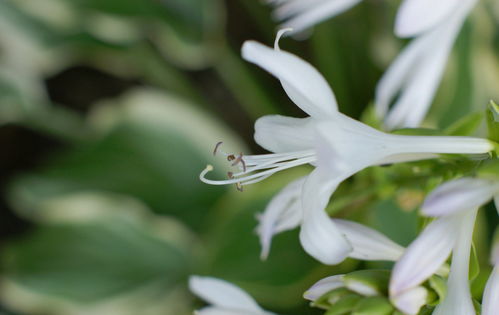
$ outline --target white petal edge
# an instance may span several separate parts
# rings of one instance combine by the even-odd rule
[[[315,301],[328,292],[333,290],[344,286],[343,281],[343,275],[334,275],[320,280],[317,282],[304,293],[304,298],[311,301]]]
[[[392,300],[407,290],[418,286],[436,272],[449,256],[456,238],[459,221],[453,216],[439,219],[429,224],[419,236],[410,245],[402,256],[395,265],[392,272],[389,289]]]
[[[252,297],[238,287],[226,281],[210,277],[192,276],[189,279],[189,287],[192,292],[207,302],[215,306],[222,308],[241,310],[252,312],[260,313],[264,312]]]
[[[463,2],[469,0],[440,0],[436,1],[432,0],[405,0],[401,5],[397,13],[395,25],[395,32],[398,37],[411,37],[429,30],[446,19],[447,17],[455,12],[458,6],[462,5]]]
[[[243,44],[242,51],[242,55],[244,59],[257,65],[266,70],[280,80],[283,87],[290,98],[295,104],[312,117],[316,117],[320,118],[324,115],[333,115],[337,110],[337,103],[334,95],[326,80],[323,77],[312,65],[298,57],[285,51],[279,51],[265,46],[255,41],[247,41]]]
[[[272,238],[275,234],[298,227],[301,222],[303,216],[300,196],[302,192],[302,187],[307,177],[303,177],[292,182],[285,187],[277,194],[273,197],[262,214],[259,217],[259,224],[256,229],[260,239],[261,248],[261,259],[263,260],[267,258],[270,251]]]
[[[404,247],[397,244],[381,233],[364,225],[351,221],[340,219],[333,219],[337,226],[353,247],[353,251],[349,255],[349,257],[362,260],[375,260],[396,261],[404,253]]]
[[[461,221],[457,228],[459,232],[455,241],[452,260],[451,267],[447,284],[448,289],[446,297],[440,303],[436,308],[432,315],[474,315],[475,311],[470,290],[469,280],[470,253],[472,246],[472,239],[476,216],[478,209],[474,209],[465,213],[457,214],[456,217]]]
[[[460,179],[449,181],[439,186],[430,193],[425,200],[422,207],[422,213],[429,216],[443,216],[479,207],[491,200],[494,194],[499,193],[499,183],[495,183],[491,181],[475,178],[460,178]]]
[[[278,115],[268,115],[260,118],[256,121],[254,138],[257,144],[267,150],[275,153],[290,152],[313,149],[314,131],[312,118],[295,118]]]
[[[496,315],[499,308],[499,265],[496,265],[488,279],[484,293],[482,304],[482,315]]]
[[[336,225],[325,212],[329,199],[339,183],[344,178],[333,177],[329,174],[325,174],[323,168],[317,167],[308,177],[303,186],[302,202],[303,212],[303,221],[300,232],[300,241],[305,251],[310,255],[324,264],[332,265],[340,263],[346,258],[352,250],[352,247]]]
[[[402,293],[391,299],[391,301],[396,308],[405,314],[410,315],[417,315],[422,306],[425,306],[428,292],[424,287],[419,286],[405,291]]]

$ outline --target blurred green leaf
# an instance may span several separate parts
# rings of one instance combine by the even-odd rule
[[[477,113],[473,113],[466,116],[460,119],[446,128],[444,132],[449,135],[456,136],[469,136],[473,134],[479,127],[483,120],[483,114],[479,112]]]
[[[40,171],[21,177],[14,183],[12,199],[15,207],[28,216],[32,215],[40,201],[61,194],[78,191],[97,190],[126,194],[143,200],[155,212],[176,216],[190,225],[199,228],[203,225],[208,214],[207,209],[225,192],[224,188],[204,184],[199,179],[199,174],[208,163],[216,162],[211,156],[214,144],[222,139],[226,140],[226,148],[239,151],[233,147],[242,147],[229,131],[217,125],[215,121],[205,116],[189,104],[165,94],[150,90],[138,90],[123,97],[120,101],[101,105],[93,116],[94,128],[101,130],[102,136],[94,141],[82,144],[54,158]],[[222,173],[214,172],[210,176],[226,176]],[[224,162],[224,158],[220,156],[219,161]]]
[[[375,205],[371,212],[371,220],[373,227],[381,231],[391,239],[401,245],[405,246],[412,242],[416,237],[418,233],[418,216],[416,211],[407,212],[400,209],[395,202],[388,200],[384,200]]]
[[[152,215],[139,203],[130,198],[91,192],[52,199],[40,205],[40,216],[45,218],[46,224],[37,228],[21,239],[8,243],[1,256],[2,268],[8,281],[1,294],[9,296],[15,304],[16,289],[30,292],[33,299],[38,295],[56,298],[71,304],[88,305],[110,300],[125,294],[131,298],[131,294],[144,295],[144,289],[149,297],[161,294],[167,296],[169,292],[176,289],[192,270],[193,264],[191,249],[187,247],[189,234],[183,227],[176,222]],[[24,304],[28,305],[32,302],[25,300]]]
[[[118,220],[81,224],[59,224],[39,228],[27,238],[13,244],[5,249],[4,267],[7,275],[23,285],[44,293],[56,295],[81,302],[86,302],[107,297],[137,288],[150,282],[163,281],[166,287],[172,286],[188,272],[188,259],[177,249],[169,244],[154,238],[130,224]]]
[[[488,135],[489,139],[490,139],[496,142],[499,142],[499,105],[498,105],[493,101],[491,101],[488,107],[486,117],[487,117]]]

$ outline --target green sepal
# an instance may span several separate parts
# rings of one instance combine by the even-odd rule
[[[389,315],[394,311],[394,307],[391,304],[386,298],[382,297],[369,297],[363,299],[356,305],[355,309],[352,313],[352,315]]]
[[[311,306],[324,309],[328,309],[330,308],[332,304],[334,304],[345,296],[353,294],[352,293],[352,292],[346,288],[342,287],[343,288],[338,288],[330,291],[311,303]]]
[[[476,251],[476,246],[475,248],[474,242],[472,245],[470,261],[469,274],[469,280],[472,281],[479,275],[480,271],[480,265]]]
[[[382,295],[387,295],[388,289],[388,285],[390,277],[390,271],[386,270],[360,270],[344,275],[343,281],[346,287],[351,290],[365,296]]]
[[[444,299],[447,293],[447,287],[446,280],[440,276],[436,275],[433,275],[428,281],[428,285],[431,290],[429,290],[429,295],[427,300],[427,304],[433,306],[437,305],[438,303]],[[431,292],[434,295],[430,296]]]
[[[345,296],[344,296],[331,307],[324,315],[338,315],[349,314],[355,309],[357,305],[357,304],[364,298],[356,294],[350,294]]]
[[[391,132],[393,134],[400,135],[421,136],[441,136],[445,135],[441,130],[426,128],[401,128],[403,129],[398,129]]]

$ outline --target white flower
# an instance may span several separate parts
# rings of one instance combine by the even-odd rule
[[[426,198],[422,211],[426,215],[440,217],[428,225],[418,238],[409,246],[404,254],[394,267],[390,283],[390,296],[393,302],[401,311],[404,307],[398,299],[407,292],[418,286],[436,272],[453,250],[452,262],[448,282],[448,295],[438,306],[433,314],[444,315],[449,314],[464,315],[475,314],[472,301],[468,282],[469,262],[472,238],[476,215],[478,208],[499,194],[499,183],[481,179],[463,178],[445,183],[437,188]]]
[[[418,36],[400,54],[387,70],[379,82],[376,91],[376,111],[379,117],[384,120],[385,127],[390,130],[399,127],[417,127],[425,117],[439,85],[450,53],[455,40],[467,16],[478,0],[443,0],[439,1],[425,0],[406,0],[401,6],[398,13],[396,23],[396,33],[400,36],[405,37]],[[391,102],[394,106],[389,109]]]
[[[242,54],[245,59],[262,67],[278,78],[291,100],[310,116],[306,118],[293,118],[275,115],[262,117],[255,123],[255,140],[261,146],[275,154],[227,156],[234,160],[233,165],[238,166],[240,171],[229,175],[229,180],[208,180],[205,175],[213,168],[207,167],[200,175],[201,180],[207,183],[216,185],[235,184],[239,187],[260,181],[279,171],[303,164],[317,165],[316,169],[304,180],[301,196],[301,206],[303,213],[301,224],[300,240],[305,250],[311,255],[325,264],[336,264],[346,258],[353,249],[351,245],[337,226],[328,216],[324,210],[337,186],[345,179],[366,167],[396,162],[411,161],[434,157],[439,153],[479,154],[489,152],[494,147],[489,140],[466,137],[439,137],[394,135],[381,132],[346,116],[338,112],[336,101],[333,93],[325,80],[316,69],[296,56],[278,49],[272,49],[252,41],[248,41],[243,45]],[[288,209],[279,202],[280,211]],[[278,215],[274,214],[270,217],[283,219]]]
[[[275,9],[273,15],[275,19],[282,22],[280,28],[292,28],[294,33],[297,33],[305,30],[327,19],[340,14],[346,11],[363,0],[267,0],[267,2],[275,6]]]
[[[245,292],[231,283],[218,279],[209,277],[191,276],[189,280],[189,287],[192,292],[207,302],[211,304],[211,305],[195,312],[195,314],[202,315],[270,315],[274,314],[264,310],[256,303],[254,299]]]

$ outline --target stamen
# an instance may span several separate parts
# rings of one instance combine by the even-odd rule
[[[229,179],[230,179],[234,178],[233,174],[234,173],[230,171],[226,173],[228,174],[227,175]]]
[[[237,158],[232,154],[231,154],[227,156],[227,159],[229,162],[234,160],[235,159]]]
[[[221,141],[217,143],[213,151],[213,155],[215,156],[216,155],[219,148],[223,143],[222,141]]]

